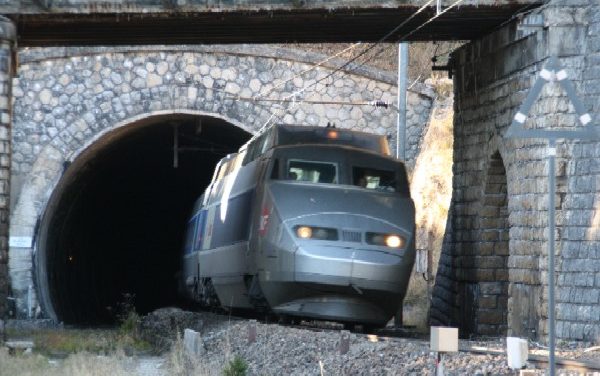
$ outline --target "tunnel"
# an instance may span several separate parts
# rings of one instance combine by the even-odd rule
[[[160,307],[178,305],[181,301],[177,291],[183,232],[194,202],[209,183],[216,163],[227,154],[235,151],[251,137],[245,130],[217,117],[188,115],[154,116],[114,130],[101,137],[70,163],[65,163],[63,174],[52,194],[37,228],[35,257],[36,288],[43,312],[52,319],[69,324],[91,325],[115,322],[131,305],[141,315]]]

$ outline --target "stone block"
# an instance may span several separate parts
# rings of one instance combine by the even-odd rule
[[[540,278],[539,274],[533,270],[525,269],[509,269],[509,278],[510,282],[523,283],[529,285],[534,285],[539,284]]]
[[[501,268],[503,269],[496,269],[494,272],[495,276],[495,280],[500,281],[509,281],[509,270],[507,269]]]
[[[494,252],[495,247],[497,243],[495,242],[481,242],[477,244],[477,247],[476,254],[484,256],[489,256],[493,254]]]
[[[501,230],[505,228],[506,226],[506,221],[504,218],[500,217],[482,217],[484,218],[480,218],[480,226],[488,231],[491,230]]]
[[[498,256],[505,256],[509,255],[509,242],[507,241],[501,241],[497,242],[494,242],[493,253]]]
[[[478,303],[478,307],[484,309],[493,309],[497,308],[497,296],[493,295],[488,295],[490,296],[481,296],[479,299]]]
[[[475,281],[481,281],[486,282],[495,280],[495,276],[494,271],[493,269],[474,269],[471,273],[475,279]]]
[[[538,257],[534,256],[526,256],[514,255],[509,257],[508,264],[508,268],[527,269],[536,269],[538,265]]]
[[[496,241],[500,239],[499,231],[495,230],[483,230],[480,235],[480,239],[485,242]]]
[[[506,285],[502,282],[481,282],[483,283],[479,283],[479,285],[480,291],[482,295],[499,295],[503,293],[505,286]]]
[[[573,322],[569,322],[564,324],[567,329],[568,327],[569,338],[577,340],[583,340],[584,336],[584,333],[585,325],[583,324]]]
[[[490,269],[505,268],[506,264],[505,257],[499,256],[483,256],[481,257],[476,257],[476,266],[479,268]]]
[[[190,329],[185,329],[184,332],[183,342],[184,348],[189,356],[193,358],[201,355],[205,353],[205,349],[203,341],[200,333]]]
[[[478,323],[485,324],[500,324],[505,323],[505,316],[503,312],[499,310],[479,310],[477,318]]]

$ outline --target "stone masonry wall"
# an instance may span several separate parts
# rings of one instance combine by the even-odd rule
[[[552,1],[523,19],[522,23],[544,24],[544,28],[518,28],[515,22],[488,36],[465,46],[453,56],[456,66],[455,92],[454,189],[446,236],[434,291],[431,321],[461,326],[463,334],[501,333],[503,324],[509,334],[542,339],[547,333],[547,287],[548,191],[547,142],[543,140],[508,140],[503,136],[549,55],[558,56],[588,109],[597,121],[600,110],[600,7],[592,0],[567,1]],[[556,248],[557,302],[557,338],[595,340],[600,336],[600,225],[600,149],[598,142],[558,141],[557,146]],[[508,224],[508,263],[503,266],[504,246],[488,247],[489,241],[503,235],[498,232],[488,233],[482,224],[486,209],[485,194],[491,166],[499,156],[506,173]],[[547,84],[531,112],[525,127],[551,128],[577,126],[577,117],[564,92],[556,84]],[[496,258],[471,273],[465,260],[488,257],[498,251]],[[508,306],[497,305],[504,293],[503,278],[508,271]],[[497,310],[492,321],[489,310]]]
[[[11,237],[27,240],[11,248],[9,268],[13,293],[17,300],[17,312],[21,317],[27,312],[26,299],[28,287],[32,284],[32,240],[35,235],[35,225],[61,175],[64,162],[71,161],[102,135],[137,119],[160,114],[194,113],[220,117],[251,132],[255,131],[268,121],[325,126],[330,121],[339,127],[395,135],[397,114],[394,110],[370,106],[307,104],[299,100],[365,102],[381,100],[393,103],[396,97],[396,75],[356,66],[316,84],[341,63],[335,60],[310,71],[310,67],[326,58],[319,55],[277,48],[254,46],[191,46],[181,47],[48,48],[20,50],[18,76],[14,81],[14,120],[12,169],[13,195],[10,227]],[[408,163],[413,164],[429,117],[433,95],[430,89],[420,87],[409,92],[408,135]],[[254,102],[243,99],[260,96],[281,99],[307,87],[293,103]]]
[[[14,68],[14,52],[16,40],[16,30],[12,22],[0,16],[0,321],[9,312],[8,301],[9,288],[8,267],[8,232],[10,172],[10,163],[11,147],[10,142],[12,113],[10,103],[11,93],[12,89],[11,80]]]

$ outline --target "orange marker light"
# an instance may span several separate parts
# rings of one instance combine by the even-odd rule
[[[302,238],[307,239],[312,237],[312,230],[310,227],[304,226],[302,226],[297,228],[297,233],[298,237]]]
[[[327,134],[327,137],[331,139],[337,139],[338,137],[338,132],[334,130],[330,130]]]

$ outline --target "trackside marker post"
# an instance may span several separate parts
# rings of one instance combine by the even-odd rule
[[[436,362],[436,376],[444,376],[445,372],[443,361],[444,359],[444,354],[450,352],[458,352],[458,328],[442,327],[437,327],[433,326],[430,331],[430,350],[437,353]]]
[[[342,330],[340,333],[340,338],[338,346],[338,348],[340,355],[344,355],[344,354],[348,353],[350,345],[350,332],[346,330]]]
[[[257,337],[257,321],[255,320],[250,320],[249,324],[248,325],[248,343],[250,344],[255,342]]]
[[[556,171],[555,164],[557,139],[582,140],[589,141],[600,140],[600,132],[597,127],[592,127],[592,118],[577,95],[573,83],[568,79],[568,75],[556,57],[550,57],[547,64],[540,74],[515,116],[506,134],[506,138],[528,138],[547,139],[549,143],[547,151],[549,167],[548,172],[549,195],[548,201],[548,314],[549,371],[549,375],[555,376],[555,284],[554,280],[555,264],[555,219]],[[583,127],[572,127],[568,129],[525,129],[523,125],[532,106],[539,96],[544,85],[550,82],[556,82],[563,88],[579,116],[579,121]]]

